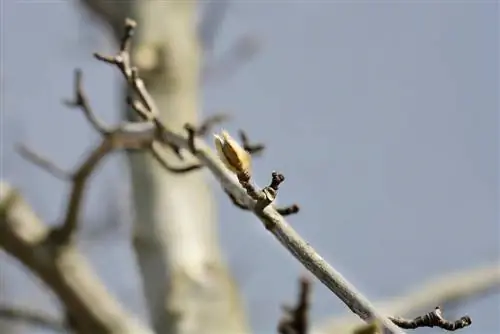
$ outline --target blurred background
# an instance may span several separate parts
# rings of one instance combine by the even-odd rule
[[[225,127],[232,133],[244,128],[253,140],[267,144],[265,154],[254,162],[257,183],[265,185],[272,170],[280,170],[287,178],[279,195],[279,204],[299,203],[303,211],[287,219],[318,252],[371,299],[378,302],[396,296],[444,274],[499,261],[500,235],[498,213],[498,76],[498,2],[489,1],[234,1],[230,4],[215,42],[214,57],[221,55],[241,36],[250,36],[256,53],[240,67],[209,76],[202,90],[202,118],[224,110],[234,118]],[[83,68],[87,93],[96,112],[111,125],[120,121],[122,79],[116,69],[93,60],[92,52],[115,53],[111,33],[75,1],[2,1],[1,33],[1,176],[20,189],[38,214],[50,224],[62,217],[68,186],[21,158],[13,148],[20,141],[48,156],[60,166],[72,169],[98,137],[79,113],[65,107],[60,100],[72,97],[73,69]],[[295,300],[298,278],[305,269],[267,233],[253,216],[234,207],[215,181],[210,178],[217,200],[222,248],[240,288],[254,334],[274,333],[283,303]],[[129,179],[124,157],[114,153],[93,178],[85,203],[84,222],[79,238],[81,248],[109,289],[127,308],[146,320],[145,305],[129,240]],[[0,304],[29,306],[58,316],[56,299],[17,261],[0,252]],[[500,294],[496,293],[450,310],[450,317],[470,314],[474,324],[463,333],[491,334],[500,332]],[[315,280],[312,313],[314,324],[348,312],[336,297]],[[50,333],[29,326],[0,321],[0,333]],[[439,329],[418,329],[418,333],[439,333]]]

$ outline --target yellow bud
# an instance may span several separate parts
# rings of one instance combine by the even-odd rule
[[[232,172],[236,174],[244,174],[250,177],[251,167],[251,159],[250,154],[239,145],[228,133],[229,132],[223,130],[220,134],[215,134],[215,144],[219,157],[226,167]]]

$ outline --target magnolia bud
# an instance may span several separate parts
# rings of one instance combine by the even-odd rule
[[[216,134],[214,135],[215,139],[215,144],[219,157],[224,164],[229,170],[238,175],[241,174],[247,175],[249,178],[251,170],[251,158],[250,154],[239,145],[227,132],[223,130],[220,135]]]

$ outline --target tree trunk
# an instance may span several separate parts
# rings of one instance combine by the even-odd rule
[[[212,193],[201,171],[180,175],[167,172],[145,153],[130,153],[129,158],[133,189],[133,206],[135,211],[133,242],[147,303],[155,331],[160,334],[248,334],[247,322],[237,287],[225,264],[217,235],[217,220]],[[142,0],[131,3],[129,16],[139,23],[133,45],[133,61],[161,112],[160,118],[168,128],[181,132],[186,123],[196,124],[198,120],[201,52],[196,29],[197,4],[193,1]],[[110,17],[114,10],[109,10],[109,1],[106,12],[96,12],[110,24],[115,34],[123,28],[114,22],[123,22],[123,18]],[[165,150],[165,156],[170,162],[188,163],[179,161],[172,152]],[[84,0],[90,8],[96,11],[96,0]],[[127,118],[132,117],[127,107]],[[123,6],[114,13],[123,12]]]

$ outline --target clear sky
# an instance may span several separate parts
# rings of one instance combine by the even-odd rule
[[[280,203],[298,202],[303,210],[289,221],[328,260],[357,285],[370,299],[379,300],[396,295],[422,282],[445,273],[499,260],[500,240],[498,211],[498,77],[498,4],[494,1],[254,1],[233,1],[216,44],[216,54],[222,54],[237,37],[250,32],[263,44],[260,53],[232,77],[207,84],[203,94],[203,116],[225,109],[234,115],[229,131],[244,127],[253,138],[269,144],[266,154],[255,163],[257,182],[266,183],[271,170],[282,171],[288,178],[279,195]],[[2,177],[19,187],[39,214],[50,223],[60,218],[66,186],[13,154],[13,144],[21,141],[46,154],[62,166],[71,168],[96,138],[79,113],[61,106],[61,99],[71,97],[73,68],[84,69],[86,88],[97,112],[110,123],[119,119],[121,83],[115,70],[91,59],[92,51],[113,51],[109,34],[94,24],[70,1],[3,1],[1,64]],[[300,267],[257,222],[256,218],[233,207],[214,183],[219,202],[223,248],[243,292],[255,332],[260,334],[273,332],[283,303],[294,299]],[[144,317],[143,302],[126,237],[126,225],[111,234],[102,225],[103,217],[126,205],[123,161],[118,155],[110,159],[94,179],[86,207],[82,247],[107,285],[129,309]],[[37,283],[15,262],[0,253],[0,300],[52,310],[54,299],[37,288]],[[467,334],[491,334],[500,332],[499,294],[453,310],[452,315],[470,314],[474,322]],[[313,319],[318,320],[345,312],[341,303],[317,282],[314,287]],[[435,330],[418,330],[422,334],[439,332]]]

